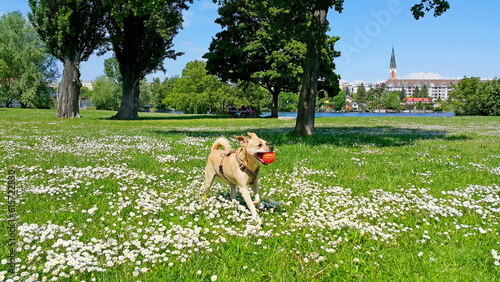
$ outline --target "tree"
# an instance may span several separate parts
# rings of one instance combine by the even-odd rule
[[[166,58],[174,59],[182,54],[173,50],[173,39],[182,25],[182,11],[188,9],[187,3],[192,3],[192,0],[176,0],[154,1],[140,0],[136,1],[126,0],[104,0],[107,17],[106,25],[112,48],[115,54],[123,80],[122,98],[120,108],[114,117],[118,119],[139,119],[138,113],[140,90],[140,81],[148,74],[157,70],[166,71],[162,64]]]
[[[450,92],[449,97],[449,102],[453,107],[456,115],[473,115],[496,116],[500,115],[500,80],[496,79],[485,81],[480,81],[478,77],[463,78],[458,84],[454,86],[454,91]]]
[[[151,100],[152,106],[158,110],[166,110],[166,105],[164,102],[165,98],[173,91],[173,88],[178,77],[174,77],[170,78],[165,78],[162,83],[159,78],[154,78],[150,86],[151,96]]]
[[[307,47],[304,72],[303,74],[299,99],[298,111],[295,128],[295,132],[300,135],[309,135],[313,134],[315,115],[315,106],[317,91],[321,56],[321,52],[326,40],[326,32],[328,29],[328,22],[326,18],[329,8],[333,7],[339,14],[343,8],[343,0],[320,0],[318,1],[299,1],[305,5],[297,12],[304,13],[310,17],[311,21],[306,41]]]
[[[208,112],[216,112],[225,111],[225,106],[222,102],[225,100],[223,95],[228,93],[230,90],[226,84],[218,80],[215,76],[208,74],[205,67],[207,63],[198,60],[187,63],[185,68],[182,72],[182,76],[176,80],[172,93],[169,94],[163,102],[168,106],[187,113],[204,114]]]
[[[363,83],[361,83],[357,90],[357,92],[352,95],[354,96],[353,98],[359,103],[363,103],[367,101],[367,96],[366,89]]]
[[[29,19],[35,27],[38,33],[47,46],[48,51],[54,56],[62,62],[64,67],[59,92],[59,98],[57,114],[57,118],[76,118],[80,117],[79,110],[79,98],[81,83],[79,66],[81,61],[86,61],[95,50],[103,46],[106,32],[104,28],[104,11],[101,0],[29,0],[29,4],[32,11],[29,15]]]
[[[422,84],[422,87],[420,91],[420,98],[429,98],[428,89],[425,83],[423,86]]]
[[[413,95],[411,95],[415,98],[421,98],[421,91],[419,87],[420,86],[416,86],[413,92]]]
[[[399,91],[397,91],[399,95],[399,97],[401,101],[405,100],[406,96],[406,92],[404,88],[403,90]]]
[[[400,96],[398,91],[393,91],[395,92],[390,92],[385,95],[382,102],[382,106],[386,109],[398,111],[402,110],[401,109],[401,105]]]
[[[260,109],[260,102],[262,95],[259,88],[252,84],[236,85],[223,82],[213,75],[207,73],[205,62],[197,60],[187,63],[181,77],[176,79],[172,91],[165,97],[164,102],[167,107],[174,108],[185,113],[203,114],[208,113],[227,114],[228,106],[246,106],[251,105],[252,109],[257,113]]]
[[[280,94],[279,101],[279,111],[286,112],[295,112],[297,111],[298,97],[297,93],[288,92],[284,92]],[[272,103],[269,108],[270,109],[272,109]]]
[[[113,79],[108,76],[99,76],[95,81],[93,88],[95,89],[91,91],[91,100],[98,110],[118,110],[120,103],[120,87]]]
[[[300,84],[299,76],[302,71],[301,64],[305,50],[304,45],[296,41],[290,41],[278,36],[273,36],[273,27],[270,23],[271,17],[268,8],[270,1],[235,0],[230,1],[219,9],[219,17],[216,21],[224,30],[218,33],[210,45],[209,52],[204,55],[207,60],[207,68],[210,73],[219,77],[224,81],[235,83],[242,81],[255,83],[267,89],[272,97],[271,117],[278,117],[279,94],[284,91],[296,92]],[[272,14],[283,13],[283,10],[274,9]]]
[[[0,16],[0,102],[4,102],[7,108],[16,100],[24,107],[51,108],[52,102],[50,95],[52,91],[47,85],[49,81],[54,81],[57,76],[57,69],[53,57],[47,54],[44,44],[31,24],[24,18],[20,12],[12,12]]]
[[[272,97],[272,112],[271,117],[277,117],[279,106],[279,95],[283,92],[297,92],[300,85],[300,78],[303,71],[306,47],[304,34],[306,34],[307,18],[297,18],[291,19],[290,7],[277,7],[273,1],[236,0],[229,1],[219,9],[219,17],[216,21],[224,30],[218,33],[212,42],[208,53],[203,56],[207,59],[207,68],[209,72],[219,77],[223,80],[238,83],[242,81],[255,83],[267,89]],[[339,54],[333,51],[333,47],[338,37],[328,37],[329,43],[324,45],[322,66],[323,88],[333,90],[338,83],[338,78],[333,72],[333,61],[328,59]],[[294,22],[287,27],[294,32],[283,32],[284,25],[278,24],[286,20]],[[327,91],[332,95],[337,94],[332,91]]]
[[[300,94],[300,98],[296,122],[295,131],[300,135],[312,135],[314,128],[314,124],[315,106],[320,59],[321,57],[321,49],[325,41],[325,34],[328,24],[326,17],[329,9],[331,8],[340,13],[343,9],[343,4],[344,0],[329,0],[301,1],[297,0],[292,2],[300,2],[303,6],[297,5],[298,9],[294,11],[300,13],[304,13],[312,18],[307,39],[306,65],[305,66]],[[443,0],[421,0],[419,4],[414,5],[411,10],[415,19],[419,19],[424,16],[426,12],[434,10],[434,16],[438,16],[445,12],[449,7],[448,1]],[[286,6],[291,1],[285,0],[276,0]]]
[[[151,106],[151,88],[149,84],[147,84],[146,79],[144,79],[140,81],[140,85],[139,104],[138,103],[140,109],[141,108],[145,111],[149,111],[149,110]]]
[[[346,94],[344,91],[340,91],[338,95],[334,97],[333,98],[333,104],[336,111],[341,111],[346,103]]]
[[[113,79],[113,81],[117,84],[121,84],[123,80],[121,73],[120,74],[119,64],[115,56],[109,58],[104,61],[104,74],[109,78]]]

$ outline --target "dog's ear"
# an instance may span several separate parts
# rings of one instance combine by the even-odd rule
[[[251,138],[258,138],[258,137],[255,133],[249,132],[247,132],[247,135]]]
[[[241,147],[237,149],[236,152],[238,159],[243,160],[241,161],[246,161],[247,157],[247,149],[245,147]]]
[[[244,145],[248,144],[249,140],[247,137],[243,136],[236,136],[235,138],[238,140],[241,145],[242,146],[246,146]]]

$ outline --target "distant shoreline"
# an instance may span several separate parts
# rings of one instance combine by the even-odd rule
[[[413,113],[389,113],[359,112],[316,112],[315,116],[316,118],[321,117],[375,117],[379,116],[384,117],[390,116],[421,117],[453,117],[455,113],[449,112],[441,113],[435,112],[421,113],[423,112]],[[277,117],[281,117],[296,118],[297,116],[297,112],[279,112]],[[269,112],[263,112],[262,117],[270,116],[272,114]]]

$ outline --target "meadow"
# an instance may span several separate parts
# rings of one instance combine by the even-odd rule
[[[57,120],[53,110],[0,109],[0,281],[500,281],[500,117],[337,117],[316,119],[316,135],[307,137],[293,135],[294,120],[260,119],[228,119],[216,116],[141,113],[142,120],[132,121],[109,120],[114,112],[82,110],[83,119]],[[263,224],[255,225],[241,197],[234,202],[230,200],[228,186],[218,179],[208,198],[203,197],[203,171],[210,146],[220,135],[229,138],[251,131],[256,133],[276,148],[277,161],[260,169],[261,204],[258,210]],[[7,196],[14,188],[17,198],[14,202]],[[13,223],[18,224],[13,235],[9,230]],[[16,241],[15,252],[11,251],[11,241]],[[15,208],[15,216],[7,211]]]

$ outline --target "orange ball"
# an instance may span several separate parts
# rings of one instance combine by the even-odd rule
[[[263,157],[263,161],[267,164],[273,163],[276,159],[276,154],[273,152],[267,152],[269,153],[264,153]]]

